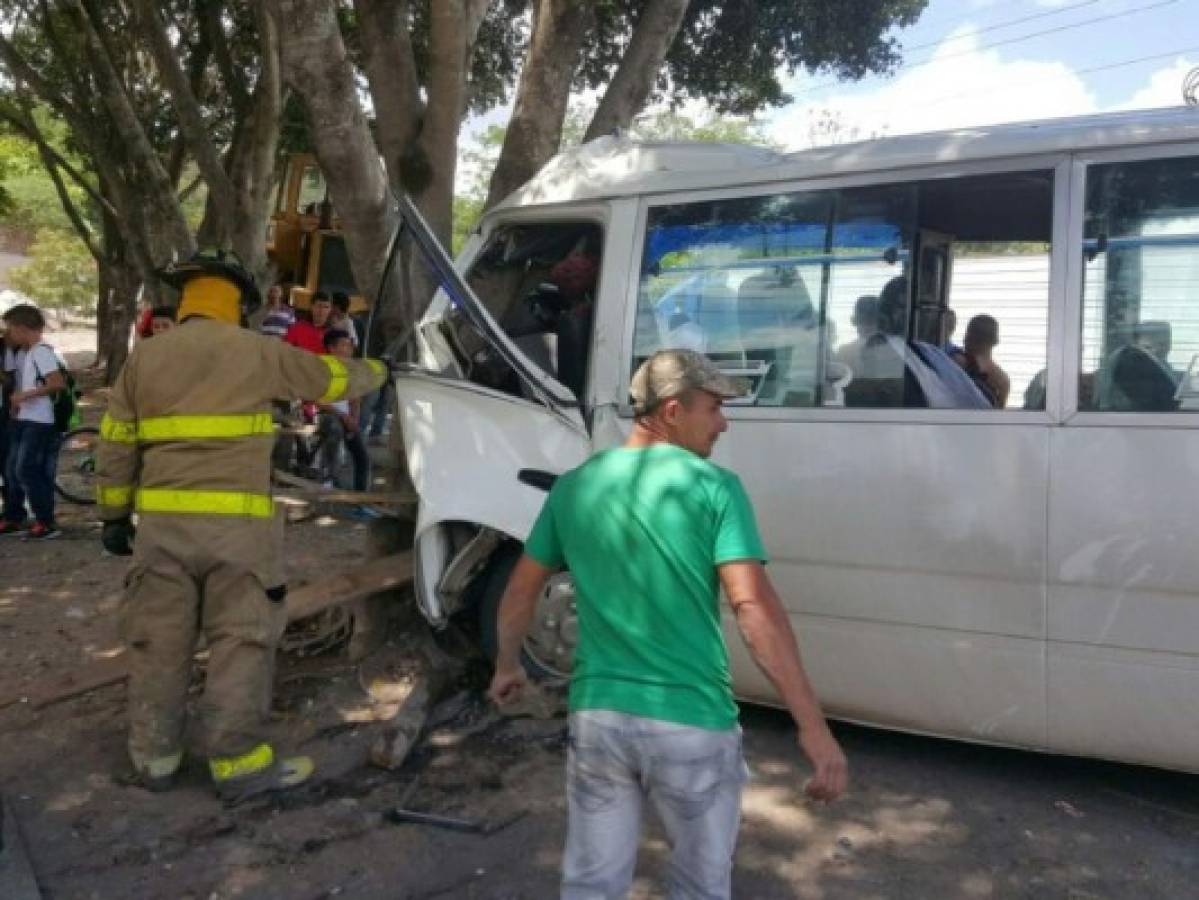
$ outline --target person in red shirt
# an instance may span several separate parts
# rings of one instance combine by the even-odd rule
[[[153,309],[152,305],[147,303],[142,308],[138,315],[135,325],[135,339],[139,340],[153,336],[152,320],[153,322]]]
[[[285,342],[299,348],[318,354],[325,354],[324,335],[327,329],[332,305],[329,296],[323,291],[318,291],[313,295],[310,309],[311,321],[300,319],[290,326],[284,337]]]

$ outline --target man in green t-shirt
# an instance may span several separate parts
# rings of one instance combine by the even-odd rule
[[[789,620],[763,568],[766,558],[749,499],[736,475],[707,461],[717,438],[727,429],[721,401],[737,394],[733,384],[706,358],[692,351],[666,350],[653,355],[635,374],[631,387],[636,419],[625,445],[599,454],[557,480],[530,535],[500,604],[499,649],[490,695],[500,705],[518,698],[527,681],[519,657],[543,585],[556,570],[569,567],[576,585],[579,638],[570,690],[570,747],[567,766],[569,820],[561,895],[566,900],[625,897],[631,881],[638,848],[642,801],[648,800],[659,814],[671,844],[670,897],[728,898],[745,771],[726,649],[720,629],[719,590],[722,586],[754,659],[773,683],[800,728],[799,744],[816,771],[805,789],[814,799],[832,801],[846,789],[848,767],[805,674]]]

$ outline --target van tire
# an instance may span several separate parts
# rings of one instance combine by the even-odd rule
[[[494,665],[498,652],[498,615],[500,602],[512,572],[522,552],[518,544],[500,548],[492,559],[481,579],[481,591],[478,605],[480,645],[488,660]],[[539,664],[527,653],[522,650],[521,663],[531,680],[538,682],[559,681],[559,676]]]

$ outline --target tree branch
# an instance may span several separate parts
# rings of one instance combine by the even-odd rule
[[[66,158],[50,145],[46,143],[46,149],[57,167],[63,171],[91,197],[98,205],[108,208],[111,213],[116,213],[109,202],[89,180]],[[9,123],[28,139],[36,144],[40,133],[32,116],[26,117],[16,113],[0,103],[0,117]]]
[[[59,91],[36,70],[4,36],[0,34],[0,56],[14,81],[25,84],[43,101],[59,112],[78,133],[87,134],[92,123],[88,121],[63,93]]]
[[[570,0],[538,0],[534,10],[533,29],[528,53],[520,78],[514,107],[497,164],[491,180],[485,206],[490,208],[534,175],[558,151],[574,73],[578,65],[583,44],[593,28],[594,14],[590,4],[580,4]]]
[[[583,138],[584,142],[629,127],[633,119],[645,105],[662,65],[681,26],[689,5],[689,0],[649,0],[636,24],[629,44]]]
[[[315,152],[328,181],[331,199],[344,220],[349,254],[356,284],[369,297],[380,282],[387,247],[396,219],[386,178],[379,164],[378,151],[359,102],[357,87],[332,0],[269,0],[277,22],[287,24],[287,39],[280,44],[286,81],[302,100],[314,143]]]
[[[133,166],[140,170],[139,179],[153,202],[152,212],[158,220],[150,230],[159,243],[166,242],[174,251],[190,254],[194,249],[194,242],[174,195],[174,189],[166,172],[138,119],[121,79],[98,34],[95,25],[81,0],[74,0],[73,12],[85,36],[85,42],[101,100],[122,143],[122,151]]]
[[[179,62],[178,55],[171,43],[159,14],[157,0],[134,0],[137,22],[173,103],[188,147],[202,174],[216,203],[227,215],[231,214],[236,204],[236,191],[223,164],[219,153],[210,136],[211,132],[185,72]]]
[[[430,5],[429,63],[426,84],[427,105],[417,145],[420,156],[428,165],[428,176],[422,188],[413,192],[435,235],[448,247],[451,238],[453,186],[462,109],[465,101],[468,58],[467,12],[473,0],[439,0]]]
[[[224,4],[219,0],[199,0],[197,7],[200,31],[203,38],[212,49],[213,55],[226,88],[232,98],[235,111],[243,111],[250,99],[242,79],[236,74],[227,38],[221,19],[221,15]],[[255,6],[260,7],[262,2],[256,2]]]
[[[376,116],[378,141],[393,184],[403,183],[402,169],[403,163],[419,130],[424,111],[410,34],[410,10],[408,0],[355,0],[354,4],[360,27],[365,69]]]
[[[31,117],[26,106],[25,112],[32,127],[33,139],[43,166],[51,179],[63,210],[80,238],[95,261],[99,264],[103,259],[103,252],[96,243],[92,232],[73,201],[58,170],[57,159],[61,158],[49,145]]]

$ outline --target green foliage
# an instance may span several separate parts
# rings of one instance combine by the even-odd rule
[[[691,0],[679,35],[669,53],[659,80],[658,98],[677,103],[687,99],[705,99],[722,112],[751,114],[766,106],[780,106],[790,101],[779,79],[779,72],[825,71],[843,79],[859,79],[867,74],[888,72],[900,61],[896,41],[887,35],[893,28],[911,25],[925,9],[926,0]],[[608,82],[644,5],[644,0],[603,0],[596,4],[597,28],[578,78],[580,88],[600,88]]]
[[[470,235],[481,219],[486,195],[485,191],[481,194],[476,193],[468,196],[460,195],[455,197],[453,201],[453,208],[452,255],[456,257],[464,246]]]
[[[98,291],[98,276],[95,261],[76,237],[69,233],[51,228],[42,228],[30,249],[31,262],[9,271],[9,279],[13,287],[29,296],[39,305],[79,315],[91,316],[95,314]]]
[[[468,113],[481,114],[503,104],[509,99],[528,49],[530,0],[493,0],[488,5],[476,37],[467,74],[467,95]],[[422,87],[426,87],[430,61],[430,3],[438,0],[417,0],[409,4],[408,32],[411,39],[417,78]],[[338,3],[337,12],[342,36],[351,59],[361,71],[363,65],[363,52],[356,12],[352,5]]]
[[[50,228],[73,232],[71,223],[63,209],[58,195],[33,142],[9,129],[0,128],[0,199],[0,225],[10,230],[31,234],[39,229]],[[66,125],[42,106],[33,109],[33,118],[48,143],[81,170],[86,165],[71,152],[69,132]],[[63,173],[63,178],[72,201],[85,217],[95,220],[95,212],[85,191]]]

